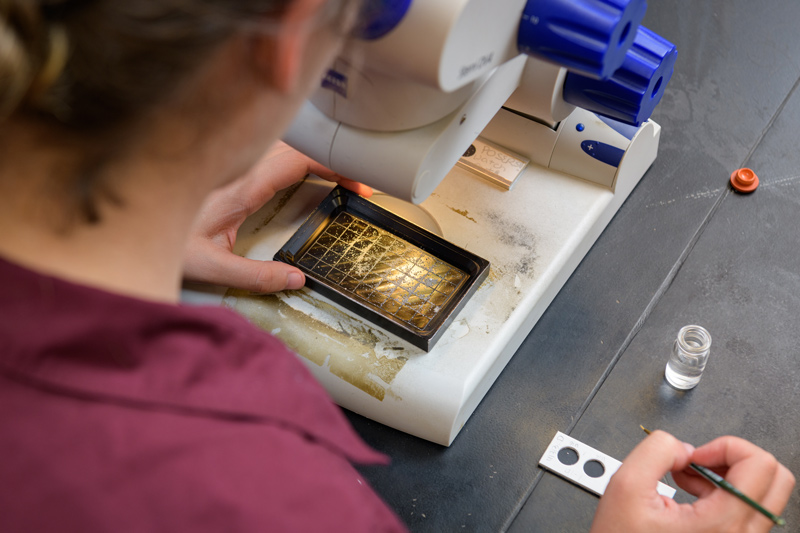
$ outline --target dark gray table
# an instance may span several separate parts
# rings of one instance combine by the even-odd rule
[[[557,430],[564,432],[620,460],[643,438],[639,425],[666,430],[697,445],[723,434],[739,435],[767,448],[800,478],[800,237],[800,154],[797,147],[800,136],[800,3],[795,0],[651,0],[644,25],[679,45],[677,70],[653,119],[663,126],[660,156],[533,330],[451,447],[444,448],[401,433],[353,414],[350,419],[368,443],[393,457],[392,467],[364,469],[367,478],[413,531],[511,531],[576,532],[589,530],[598,499],[583,490],[537,467],[538,460]],[[698,388],[681,394],[663,381],[663,369],[678,329],[690,323],[704,325],[713,336],[711,361]],[[727,183],[731,171],[743,166],[756,170],[762,186],[752,195],[735,194]],[[796,489],[784,514],[792,531],[800,531],[800,495]],[[678,501],[691,499],[679,491]]]

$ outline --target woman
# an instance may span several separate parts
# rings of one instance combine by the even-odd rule
[[[304,278],[292,267],[239,259],[230,252],[238,224],[273,194],[310,171],[369,195],[369,190],[332,173],[280,144],[268,152],[341,44],[360,6],[349,0],[0,0],[0,331],[0,511],[4,531],[314,531],[393,531],[403,527],[349,463],[385,461],[365,446],[299,362],[276,340],[224,309],[186,308],[177,305],[182,276],[263,291],[300,287]],[[729,479],[777,513],[783,509],[794,481],[790,473],[765,452],[744,441],[727,437],[693,451],[658,431],[632,453],[602,498],[595,526],[598,531],[708,530],[728,519],[744,530],[767,530],[769,523],[736,500],[682,471],[691,459],[727,470]],[[654,483],[670,469],[685,487],[702,496],[693,506],[678,506],[657,496]]]

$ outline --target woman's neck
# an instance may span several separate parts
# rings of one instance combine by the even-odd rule
[[[13,197],[5,196],[0,204],[0,255],[35,270],[79,283],[132,296],[161,301],[177,302],[181,275],[184,242],[195,212],[187,206],[186,200],[174,201],[169,191],[165,191],[158,202],[142,203],[126,199],[124,205],[104,214],[97,224],[77,223],[73,228],[57,228],[53,223],[54,217],[46,216],[39,210],[20,209],[7,205]],[[20,202],[18,207],[30,206],[30,202]]]
[[[62,185],[77,159],[62,147],[50,149],[37,145],[34,152],[29,141],[36,135],[26,135],[17,127],[14,138],[5,136],[0,156],[4,163],[0,167],[0,255],[29,268],[79,283],[140,298],[170,302],[178,301],[185,239],[196,212],[205,196],[212,188],[211,180],[203,178],[202,171],[189,164],[190,158],[161,158],[123,157],[102,169],[104,180],[116,201],[109,201],[101,195],[96,199],[100,219],[95,223],[88,222],[81,212],[81,206],[67,200],[69,186]],[[188,175],[195,180],[187,186]]]

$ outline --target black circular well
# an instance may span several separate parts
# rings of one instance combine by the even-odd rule
[[[583,469],[585,473],[589,476],[593,478],[599,478],[604,474],[605,470],[604,466],[599,461],[595,460],[588,460],[584,465]]]
[[[576,450],[568,447],[565,447],[558,451],[557,457],[560,462],[566,465],[573,465],[578,462],[579,456]]]

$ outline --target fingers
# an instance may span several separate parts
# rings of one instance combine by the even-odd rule
[[[724,474],[724,478],[748,497],[757,502],[777,516],[783,512],[795,483],[794,475],[768,452],[749,442],[736,437],[726,436],[717,439],[696,449],[691,458],[694,463],[711,468],[720,473]],[[674,479],[684,489],[699,497],[696,508],[708,511],[708,515],[727,516],[732,523],[743,524],[750,521],[758,530],[767,530],[773,525],[770,520],[743,502],[695,474],[686,471],[673,474]]]
[[[344,187],[364,197],[371,197],[372,189],[367,186],[339,175],[330,169],[279,141],[265,154],[243,178],[240,189],[236,194],[248,198],[251,212],[256,210],[273,197],[276,191],[284,189],[301,180],[310,173],[326,180],[341,184]]]
[[[303,288],[305,282],[305,277],[299,269],[283,263],[272,261],[258,261],[237,256],[229,251],[210,247],[206,247],[203,253],[195,254],[191,261],[187,261],[185,276],[188,280],[241,289],[261,293],[269,293]]]
[[[771,486],[768,490],[761,503],[765,508],[778,515],[782,513],[786,506],[796,482],[795,476],[783,465],[779,463],[774,480]]]
[[[627,456],[619,470],[612,478],[609,487],[613,484],[624,485],[630,492],[650,492],[654,493],[658,482],[668,471],[681,470],[688,465],[691,448],[687,448],[683,443],[669,434],[662,431],[655,431],[645,439]]]
[[[372,188],[359,182],[354,181],[337,175],[338,179],[334,180],[335,181],[342,186],[355,193],[366,198],[372,197],[373,192]]]
[[[777,472],[779,464],[772,454],[768,453],[752,443],[737,437],[728,436],[718,438],[698,448],[692,456],[692,461],[700,465],[713,468],[718,467],[729,467],[723,477],[749,497],[759,501],[766,495],[771,486]]]
[[[706,496],[710,493],[714,491],[716,487],[711,483],[693,470],[687,468],[682,471],[676,471],[672,473],[673,479],[679,487],[696,497],[701,498]]]
[[[618,471],[613,475],[599,504],[592,529],[593,533],[625,531],[659,532],[664,531],[691,531],[683,526],[691,512],[691,507],[678,504],[668,498],[663,497],[657,493],[657,483],[667,472],[685,467],[688,463],[691,448],[663,431],[655,431],[645,439],[626,457]]]
[[[593,531],[761,531],[766,532],[774,525],[768,518],[728,492],[714,486],[688,469],[689,460],[725,474],[727,480],[748,496],[776,515],[780,515],[785,508],[795,483],[795,477],[769,453],[746,441],[733,437],[721,437],[693,451],[666,433],[656,431],[634,449],[611,480],[597,510]],[[673,477],[682,487],[699,496],[698,500],[691,504],[681,504],[662,498],[656,498],[655,483],[665,472],[673,470]]]
[[[259,261],[242,258],[230,262],[231,268],[225,277],[226,282],[222,285],[253,291],[260,293],[271,293],[286,290],[296,290],[302,288],[305,283],[305,277],[299,269],[283,263],[272,261]]]

